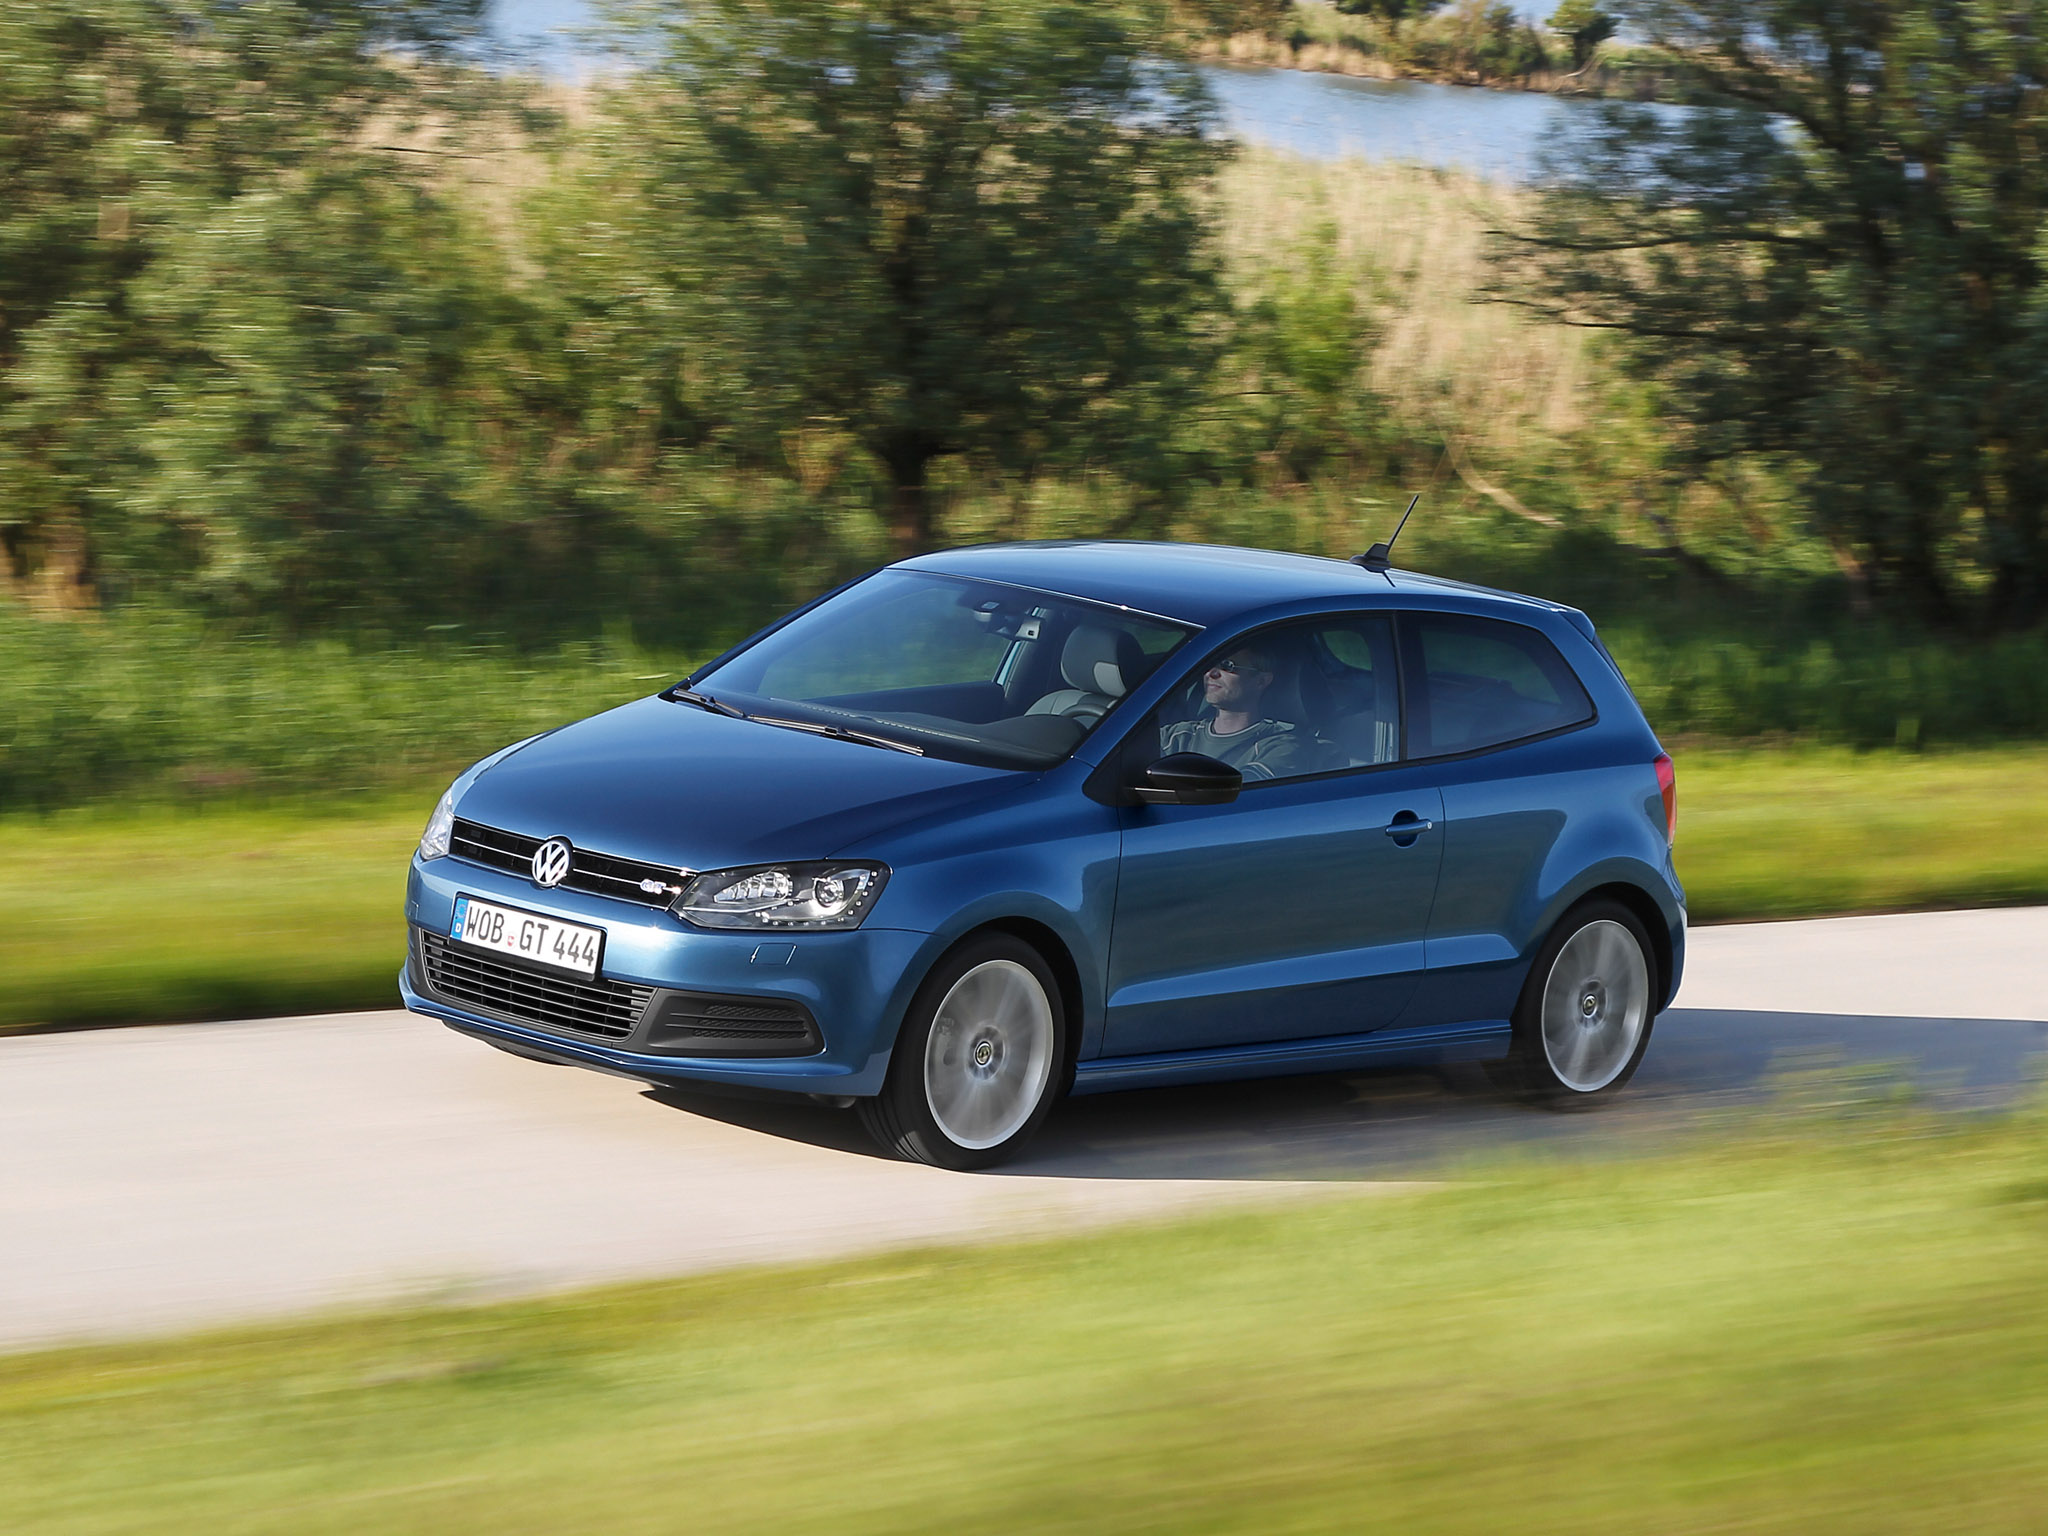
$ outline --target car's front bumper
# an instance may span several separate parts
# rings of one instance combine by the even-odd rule
[[[419,933],[447,935],[457,895],[467,894],[512,907],[604,928],[606,936],[601,966],[604,979],[656,990],[656,1002],[621,1036],[608,1039],[559,1023],[439,995],[420,966],[420,944],[416,938],[399,985],[406,1007],[462,1030],[530,1052],[651,1081],[698,1081],[788,1092],[859,1096],[879,1093],[918,957],[930,936],[905,930],[867,927],[844,933],[749,933],[696,931],[662,910],[561,889],[545,891],[518,877],[452,858],[424,862],[414,858],[408,884],[407,919]],[[708,1056],[664,1048],[657,1020],[660,999],[671,993],[796,1005],[813,1020],[822,1045],[808,1054],[748,1056],[729,1048]]]

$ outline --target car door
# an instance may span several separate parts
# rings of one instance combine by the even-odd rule
[[[1137,805],[1123,810],[1121,866],[1110,945],[1105,1054],[1120,1056],[1366,1032],[1398,1019],[1418,984],[1442,847],[1442,800],[1430,774],[1399,762],[1400,694],[1392,620],[1356,612],[1289,624],[1252,636],[1271,671],[1259,703],[1263,720],[1290,728],[1291,750],[1258,755],[1235,802],[1219,805]],[[1218,743],[1200,735],[1202,723],[1220,718],[1204,692],[1243,641],[1210,656],[1124,744],[1123,771],[1134,771],[1176,745]]]
[[[1420,1025],[1509,1018],[1521,986],[1524,954],[1541,938],[1535,926],[1544,903],[1543,874],[1567,828],[1571,807],[1586,800],[1585,773],[1571,745],[1556,738],[1594,720],[1594,708],[1582,685],[1550,640],[1532,626],[1477,615],[1413,612],[1401,618],[1409,755],[1433,773],[1443,792],[1443,864],[1428,937],[1428,973],[1409,1020]]]

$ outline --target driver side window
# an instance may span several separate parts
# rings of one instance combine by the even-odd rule
[[[1280,780],[1396,761],[1400,752],[1399,697],[1392,621],[1383,615],[1354,614],[1319,618],[1264,630],[1212,653],[1159,708],[1153,721],[1160,756],[1192,751],[1236,767],[1247,783]]]

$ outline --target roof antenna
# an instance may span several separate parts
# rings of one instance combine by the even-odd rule
[[[1392,546],[1399,536],[1420,498],[1420,491],[1411,498],[1409,506],[1404,512],[1392,536],[1386,541],[1374,544],[1365,554],[1352,557],[1351,562],[1371,571],[1383,572],[1390,568]]]

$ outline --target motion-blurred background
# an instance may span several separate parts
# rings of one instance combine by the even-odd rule
[[[504,742],[653,690],[821,588],[909,551],[986,539],[1092,536],[1209,540],[1350,556],[1421,494],[1402,564],[1568,600],[1593,614],[1679,764],[1679,860],[1696,922],[2043,902],[2048,876],[2048,0],[1562,0],[677,0],[0,0],[0,1032],[393,1007],[406,854],[449,774]],[[487,1308],[415,1311],[0,1359],[0,1526],[19,1531],[1318,1530],[2037,1530],[2048,1493],[2045,1117],[1927,1112],[1871,1039],[2025,1078],[2045,1027],[2025,997],[1971,1027],[1949,1018],[2027,975],[2022,912],[1755,943],[1758,990],[1670,1030],[1692,1140],[1653,1089],[1641,1139],[1579,1127],[1585,1162],[1490,1159],[1451,1186],[998,1251],[945,1249]],[[764,1166],[856,1225],[891,1178],[973,1226],[948,1175],[863,1164],[797,1112],[757,1137],[580,1073],[572,1084],[389,1018],[8,1039],[0,1230],[65,1234],[66,1258],[0,1247],[1,1277],[45,1301],[82,1264],[116,1306],[94,1331],[131,1332],[165,1273],[140,1254],[317,1261],[395,1209],[399,1249],[513,1198],[461,1155],[511,1144],[600,1190],[620,1157],[681,1192]],[[1318,1151],[1527,1135],[1514,1106],[1439,1086],[1329,1079],[1070,1119],[1056,1176],[1113,1183],[1097,1134],[1169,1185],[1187,1144],[1241,1191]],[[1888,1032],[1799,1008],[1890,935],[1919,935],[1872,976],[1968,977]],[[1854,1070],[1795,1074],[1768,1116],[1716,1122],[1737,1023],[1749,1039],[1846,1041]],[[509,1239],[549,1258],[572,1216],[616,1230],[684,1219],[631,1184]],[[331,1224],[299,1184],[364,1195]]]
[[[0,887],[0,1025],[301,1009],[386,1000],[403,847],[445,775],[506,740],[638,694],[839,578],[935,543],[1077,535],[1213,540],[1349,555],[1384,534],[1410,493],[1425,494],[1402,555],[1421,569],[1558,596],[1592,611],[1685,768],[1685,871],[1702,918],[2029,898],[2048,890],[2040,811],[2048,725],[2043,593],[2048,450],[2041,7],[1564,5],[1543,17],[1495,3],[1111,4],[485,5],[482,0],[0,0],[0,801],[16,876]],[[1857,813],[1814,818],[1816,793]]]

